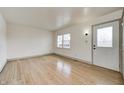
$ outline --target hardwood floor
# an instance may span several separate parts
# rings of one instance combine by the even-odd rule
[[[75,61],[67,58],[55,55],[48,55],[50,56],[45,56],[32,58],[19,60],[8,62],[4,69],[3,70],[0,74],[0,84],[20,84],[38,84],[36,85],[43,84],[79,84],[77,85],[82,84],[124,84],[124,82],[120,73],[110,70],[99,67],[86,64],[82,62]]]

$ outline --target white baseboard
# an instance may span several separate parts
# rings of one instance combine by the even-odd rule
[[[2,63],[5,63],[1,65],[3,66],[0,67],[0,71],[1,73],[7,63],[7,61],[6,61]]]
[[[7,58],[7,62],[12,61],[23,59],[26,59],[36,57],[45,56],[53,54],[54,53],[45,53],[47,54],[37,55],[29,56],[23,57],[19,57],[8,59]]]
[[[77,58],[69,56],[64,55],[57,53],[53,53],[53,54],[61,56],[72,59],[72,60],[76,60],[84,63],[91,64],[93,64],[91,62]]]

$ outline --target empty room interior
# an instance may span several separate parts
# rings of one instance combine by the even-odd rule
[[[124,83],[124,22],[124,11],[123,7],[0,7],[0,85],[123,85]]]

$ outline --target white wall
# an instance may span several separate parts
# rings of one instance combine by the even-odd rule
[[[85,31],[89,31],[89,32],[91,31],[91,27],[90,29],[89,25],[85,24],[83,25],[78,25],[67,28],[59,31],[55,32],[55,37],[57,37],[57,34],[71,33],[71,48],[69,49],[64,49],[56,48],[56,42],[55,44],[54,52],[58,54],[59,54],[71,57],[77,58],[88,61],[89,62],[91,62],[91,53],[90,55],[91,51],[91,33],[89,33],[88,38],[87,37],[88,42],[86,44],[85,41],[85,37],[82,36]],[[56,41],[56,39],[54,40]]]
[[[7,44],[8,42],[7,49],[7,58],[9,59],[20,58],[33,56],[42,55],[49,53],[53,52],[52,51],[52,32],[43,30],[30,27],[27,27],[22,25],[8,24],[7,39]]]
[[[7,60],[6,57],[7,59],[6,46],[6,23],[1,14],[0,15],[0,72],[1,72],[3,68],[7,61]]]
[[[54,52],[58,54],[60,54],[66,56],[77,58],[83,60],[84,60],[89,63],[92,63],[92,57],[91,53],[92,54],[91,50],[92,40],[91,41],[92,37],[91,30],[91,25],[96,24],[102,23],[107,21],[114,20],[120,18],[121,18],[122,14],[122,10],[120,10],[115,12],[114,12],[110,14],[100,17],[92,21],[87,22],[71,26],[67,28],[62,29],[54,32],[54,42],[55,40],[54,47]],[[57,39],[56,41],[57,34],[62,34],[65,33],[71,33],[71,48],[69,49],[61,49],[56,47],[56,43]],[[84,34],[84,32],[87,32],[87,30],[89,34],[87,38]],[[88,42],[86,43],[85,41],[87,40]]]

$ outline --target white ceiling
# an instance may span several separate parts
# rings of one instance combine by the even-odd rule
[[[8,23],[19,24],[25,25],[27,26],[31,26],[37,28],[39,28],[52,31],[62,28],[68,25],[74,24],[79,22],[83,22],[88,20],[92,20],[93,19],[104,15],[118,10],[122,8],[111,8],[113,7],[105,8],[103,7],[99,8],[99,7],[97,8],[93,7],[95,8],[89,7],[91,8],[83,8],[85,7],[79,8],[59,8],[55,7],[57,8],[0,8],[0,11],[3,15]]]

